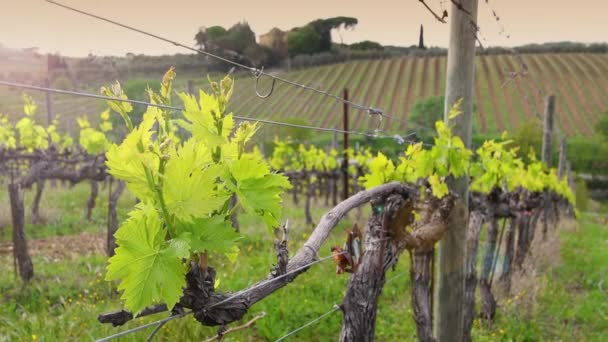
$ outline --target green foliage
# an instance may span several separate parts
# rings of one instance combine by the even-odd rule
[[[109,148],[110,142],[107,138],[105,133],[112,130],[113,126],[110,120],[109,121],[110,115],[109,110],[106,110],[100,115],[101,121],[99,125],[99,129],[92,128],[86,118],[81,118],[77,120],[80,127],[80,131],[79,144],[86,152],[92,155],[103,153]]]
[[[403,156],[399,158],[398,163],[394,163],[381,152],[367,164],[369,170],[360,180],[365,188],[371,188],[392,181],[415,183],[422,179],[427,181],[434,197],[441,198],[448,194],[449,190],[445,181],[447,177],[459,178],[468,174],[472,177],[471,190],[483,193],[489,193],[495,188],[500,188],[512,191],[520,187],[532,192],[537,192],[547,190],[557,194],[569,201],[573,205],[577,204],[566,178],[559,180],[555,169],[551,169],[536,159],[533,151],[529,152],[527,165],[517,156],[518,148],[511,148],[512,140],[504,140],[507,134],[503,134],[503,142],[497,142],[493,140],[486,141],[476,152],[477,160],[472,160],[473,152],[467,149],[460,138],[452,135],[451,129],[442,121],[436,121],[436,135],[433,146],[427,150],[423,149],[423,143],[409,145]],[[448,121],[461,114],[459,108],[461,101],[457,101],[448,114]]]
[[[68,134],[62,134],[57,130],[58,120],[56,119],[47,127],[38,124],[35,119],[36,105],[31,97],[23,95],[25,116],[18,121],[13,127],[5,115],[0,114],[0,145],[11,149],[22,148],[29,152],[36,150],[44,150],[51,146],[60,151],[72,147],[73,143],[73,138]],[[81,148],[86,152],[92,155],[97,155],[105,152],[111,144],[105,134],[112,130],[113,126],[109,119],[109,111],[105,111],[100,116],[101,120],[98,129],[92,127],[86,118],[81,118],[77,119],[78,124],[80,129],[78,142]]]
[[[313,136],[312,130],[303,128],[285,126],[283,127],[264,127],[270,137],[280,136],[286,139],[292,139],[299,142],[305,141],[309,141]],[[288,118],[276,117],[275,120],[280,120],[280,121],[295,125],[312,126],[309,120],[305,118],[299,117],[292,117]]]
[[[476,163],[471,164],[471,175],[473,179],[470,186],[471,190],[483,193],[489,193],[495,188],[500,188],[505,187],[510,191],[521,185],[524,181],[519,177],[528,174],[520,171],[523,167],[523,162],[516,155],[517,149],[507,148],[512,142],[510,139],[502,142],[496,142],[493,140],[488,140],[475,152],[478,158]]]
[[[213,26],[199,30],[195,36],[198,45],[207,50],[221,53],[226,50],[242,54],[249,47],[256,44],[255,34],[246,22],[242,22],[234,25],[227,30],[220,26]]]
[[[308,25],[295,29],[291,31],[287,34],[287,45],[290,56],[294,56],[302,54],[312,54],[318,52],[320,47],[320,41],[321,37],[314,27]]]
[[[379,154],[370,163],[370,172],[361,178],[363,185],[368,188],[380,185],[394,180],[404,182],[414,183],[421,179],[426,179],[429,183],[433,195],[438,198],[444,197],[449,191],[445,180],[448,176],[459,177],[463,176],[468,172],[470,159],[473,153],[465,147],[461,139],[452,135],[451,129],[442,121],[435,122],[437,136],[434,140],[434,145],[428,150],[423,149],[423,144],[419,143],[408,146],[404,156],[400,158],[396,168],[383,154]],[[453,118],[461,114],[458,108],[460,101],[450,110],[449,118]]]
[[[269,161],[270,166],[274,169],[280,171],[316,171],[325,172],[338,170],[341,166],[341,160],[338,160],[344,156],[335,149],[331,149],[327,152],[313,145],[307,147],[302,144],[297,145],[289,141],[291,140],[281,141],[276,137],[273,153]],[[367,163],[367,159],[371,159],[371,155],[368,150],[364,150],[355,152],[350,148],[346,153],[351,160],[355,160],[362,165]],[[350,164],[349,170],[352,174],[356,173]]]
[[[196,33],[195,38],[198,46],[207,51],[242,63],[251,64],[266,64],[266,62],[273,61],[274,57],[272,51],[261,46],[256,43],[256,35],[249,26],[247,22],[239,22],[231,27],[227,30],[220,26],[212,26],[208,28],[202,28]]]
[[[3,114],[0,114],[0,146],[6,148],[12,149],[16,148],[17,144],[16,133],[14,129],[10,123],[7,116]]]
[[[328,51],[332,48],[332,43],[331,34],[332,30],[337,29],[343,28],[348,29],[354,28],[358,23],[358,19],[353,17],[337,16],[339,17],[335,17],[324,19],[320,19],[310,22],[307,26],[313,27],[319,36],[319,43],[318,52]]]
[[[114,89],[119,93],[117,94],[123,93],[125,98],[142,101],[147,101],[149,97],[148,94],[148,89],[150,88],[157,92],[159,91],[159,86],[146,79],[130,79],[123,85],[116,83],[112,86],[119,88]],[[123,113],[131,120],[131,124],[135,126],[140,124],[142,120],[144,112],[146,111],[146,106],[138,105],[133,106],[129,103],[118,104],[114,102],[110,105],[121,106],[123,110],[117,110],[117,108],[111,108],[118,113]],[[124,120],[125,116],[121,115],[117,116],[113,114],[110,118],[111,124],[118,129],[110,133],[116,138],[121,140],[128,131],[125,127]],[[102,89],[102,93],[107,96],[117,96],[111,88],[106,88]]]
[[[576,204],[577,209],[581,212],[587,212],[589,209],[589,193],[586,182],[582,179],[578,179],[575,184]]]
[[[207,39],[213,40],[217,40],[227,35],[228,31],[224,28],[222,26],[216,25],[210,27],[206,29]]]
[[[602,138],[606,142],[608,142],[608,112],[604,112],[601,118],[596,125],[596,131]]]
[[[110,259],[110,263],[108,267],[107,280],[121,280],[118,290],[123,291],[122,298],[126,306],[135,312],[139,312],[152,302],[159,301],[172,305],[178,301],[182,294],[183,282],[174,280],[185,278],[186,269],[181,259],[189,257],[189,245],[182,240],[176,239],[165,241],[166,232],[161,226],[162,222],[154,207],[142,204],[130,213],[130,217],[115,234],[116,241],[119,247],[115,251],[116,255]]]
[[[359,50],[363,51],[372,50],[382,50],[385,48],[380,43],[368,40],[365,40],[360,42],[354,43],[349,45],[350,48],[354,50]]]
[[[434,126],[435,122],[443,120],[444,114],[445,98],[442,96],[435,96],[415,103],[410,114],[409,119],[414,130],[418,130],[421,128],[431,130]],[[422,131],[421,134],[425,136],[428,131]]]
[[[24,93],[23,98],[24,104],[23,111],[25,116],[16,123],[15,128],[18,134],[19,140],[19,145],[20,145],[29,151],[33,151],[35,149],[46,149],[48,146],[48,135],[44,127],[36,123],[34,117],[37,107],[32,98]]]
[[[567,158],[571,165],[573,171],[594,174],[608,174],[608,158],[604,157],[608,154],[608,142],[605,142],[598,139],[590,139],[587,137],[573,137],[568,139],[567,144]],[[554,160],[557,160],[557,155],[554,155]]]
[[[12,255],[0,255],[0,285],[4,300],[0,308],[0,336],[11,341],[32,341],[35,335],[39,341],[63,341],[101,338],[116,333],[118,328],[96,322],[99,312],[115,311],[122,304],[113,284],[102,281],[107,260],[99,244],[105,236],[105,196],[100,196],[98,205],[93,212],[94,222],[82,225],[82,211],[76,210],[89,196],[89,184],[80,184],[72,188],[59,187],[43,194],[42,210],[52,220],[47,226],[26,225],[28,239],[45,239],[34,243],[37,249],[32,261],[37,267],[34,280],[25,289],[13,276]],[[551,262],[549,268],[541,268],[537,275],[534,290],[499,300],[500,309],[491,327],[476,321],[472,338],[476,341],[549,341],[553,340],[602,341],[608,332],[608,304],[605,281],[601,282],[607,273],[608,250],[605,242],[608,238],[608,232],[602,224],[592,222],[595,218],[582,216],[579,229],[560,231],[559,262]],[[335,276],[335,267],[329,263],[322,263],[311,268],[294,282],[260,302],[244,318],[245,322],[261,311],[266,311],[266,317],[256,322],[255,329],[246,329],[232,333],[227,337],[236,341],[251,339],[273,341],[292,330],[328,311],[334,303],[341,299],[348,277]],[[401,257],[395,271],[387,274],[387,279],[400,276],[387,283],[379,300],[376,330],[376,341],[407,341],[416,339],[415,326],[409,296],[401,295],[410,291],[409,258]],[[274,237],[266,233],[266,227],[248,217],[240,216],[244,232],[238,246],[248,256],[239,259],[238,263],[220,268],[221,287],[232,292],[247,287],[253,280],[266,278],[268,272],[269,256]],[[206,327],[190,317],[173,321],[158,332],[157,339],[182,341],[199,340],[217,335],[217,327]],[[316,324],[313,329],[306,329],[298,333],[298,340],[333,339],[339,335],[342,318],[339,313],[334,313]],[[290,219],[290,245],[299,246],[306,242],[310,230],[305,226],[302,208],[288,203],[284,212]],[[119,202],[119,217],[124,218],[127,211],[132,208],[133,198],[126,193]],[[71,244],[67,255],[56,254],[57,249],[48,249],[51,244],[65,245],[66,238],[79,243]],[[151,316],[128,322],[121,330],[129,329],[161,318]],[[326,244],[339,245],[343,243],[343,234],[332,234]],[[321,205],[312,207],[314,217],[319,217],[328,209]],[[126,341],[138,341],[148,335],[133,334],[122,338]],[[0,188],[0,203],[6,204],[7,193]],[[25,192],[25,203],[32,201],[34,190]],[[4,229],[3,241],[10,242],[11,230]],[[352,223],[347,218],[336,229],[351,227]]]
[[[534,121],[528,121],[520,125],[513,135],[512,139],[513,141],[512,147],[517,148],[518,150],[517,154],[525,163],[529,163],[531,161],[528,157],[531,151],[537,156],[541,155],[543,132],[541,127]]]
[[[111,258],[106,279],[119,281],[126,307],[137,313],[146,306],[161,301],[171,307],[178,301],[185,283],[185,273],[189,266],[188,260],[198,260],[198,267],[205,268],[208,253],[222,253],[233,259],[238,251],[235,241],[239,238],[231,226],[229,198],[236,196],[238,204],[245,212],[259,217],[271,229],[278,225],[281,215],[281,193],[291,185],[284,176],[271,173],[266,163],[259,154],[246,152],[245,146],[257,130],[257,124],[243,123],[236,127],[231,113],[226,113],[226,108],[233,91],[234,81],[226,76],[220,83],[210,81],[212,93],[201,91],[199,99],[185,93],[177,94],[184,104],[183,118],[173,119],[175,113],[156,107],[148,107],[139,126],[130,124],[129,108],[110,100],[107,104],[123,117],[129,131],[121,145],[112,145],[107,154],[108,172],[118,179],[125,180],[128,189],[143,203],[130,212],[131,218],[120,227],[116,234],[118,246],[115,256]],[[164,77],[158,93],[149,88],[147,92],[152,103],[169,104],[175,72],[171,68]],[[192,135],[182,143],[174,134],[176,121]],[[125,97],[118,84],[111,91],[116,96]]]
[[[234,25],[228,30],[227,35],[219,38],[217,43],[225,49],[237,52],[243,54],[247,48],[253,45],[256,45],[256,37],[255,33],[251,29],[247,22],[242,22]]]

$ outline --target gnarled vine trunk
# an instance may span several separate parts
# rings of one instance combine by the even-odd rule
[[[410,277],[412,286],[411,297],[415,323],[416,323],[418,340],[424,342],[431,342],[435,341],[432,332],[432,287],[433,263],[432,265],[434,250],[415,251],[411,253],[411,261]]]
[[[313,194],[313,185],[309,178],[308,180],[307,178],[306,184],[307,190],[306,188],[305,209],[305,215],[306,223],[310,225],[314,225],[314,221],[312,217],[311,210],[311,202]]]
[[[117,215],[117,203],[120,196],[124,190],[126,184],[122,181],[115,181],[111,180],[108,189],[109,193],[108,206],[107,234],[106,243],[106,251],[108,256],[113,256],[116,245],[114,235],[117,230],[119,226],[119,223]],[[115,184],[115,188],[111,189],[113,184]]]
[[[8,187],[11,208],[13,232],[12,231],[13,245],[13,254],[17,266],[17,270],[22,280],[27,283],[33,278],[34,274],[33,264],[29,255],[25,233],[25,217],[23,197],[20,184],[16,183],[11,183]]]
[[[45,185],[45,181],[43,180],[38,180],[36,183],[36,192],[33,203],[32,208],[32,223],[36,224],[40,224],[42,223],[42,219],[40,213],[40,203]]]
[[[86,219],[89,221],[93,220],[92,219],[92,213],[94,208],[95,208],[97,196],[98,196],[99,188],[98,182],[94,180],[93,180],[91,181],[90,182],[90,188],[91,190],[89,198],[87,201],[87,206]]]
[[[395,264],[405,248],[405,241],[395,233],[400,229],[404,231],[407,224],[412,221],[412,202],[407,200],[400,194],[394,194],[387,197],[372,200],[372,214],[365,228],[364,247],[364,253],[360,265],[349,281],[342,305],[344,315],[342,328],[339,341],[372,341],[374,337],[378,299],[386,281],[386,271]]]
[[[495,313],[497,304],[491,289],[492,286],[490,276],[493,268],[495,251],[497,247],[498,227],[498,221],[493,212],[491,212],[489,216],[489,221],[487,225],[487,231],[486,240],[484,246],[485,249],[482,264],[482,270],[479,283],[481,298],[481,315],[484,319],[493,320]]]
[[[525,236],[525,232],[522,233],[522,229],[525,229],[525,225],[522,225],[522,221],[518,216],[509,219],[508,227],[506,232],[505,249],[503,264],[499,281],[505,294],[509,294],[511,286],[511,277],[515,254],[515,236],[517,231],[518,239],[518,249],[519,251],[522,241],[522,236]]]
[[[478,284],[477,267],[480,234],[484,221],[484,215],[482,211],[478,210],[473,210],[470,214],[468,223],[467,242],[467,250],[465,284],[464,300],[463,331],[463,341],[472,341],[471,332],[475,315],[475,305],[477,282]]]

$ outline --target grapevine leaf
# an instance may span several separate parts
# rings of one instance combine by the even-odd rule
[[[151,197],[153,192],[147,180],[145,170],[148,169],[151,173],[158,169],[159,160],[157,155],[156,155],[142,148],[151,143],[152,132],[150,130],[155,122],[153,117],[145,115],[142,123],[135,129],[130,132],[120,146],[112,145],[106,153],[108,172],[116,178],[124,180],[127,186],[132,193],[139,198],[142,199]]]
[[[219,209],[228,199],[230,195],[227,192],[217,189],[216,181],[220,174],[221,168],[217,167],[209,167],[201,169],[197,161],[197,155],[193,144],[188,144],[179,150],[177,154],[168,161],[164,174],[163,193],[167,208],[172,213],[180,220],[190,221],[195,217],[201,217],[206,216]]]
[[[24,103],[24,107],[23,109],[26,116],[31,116],[35,114],[37,107],[32,97],[24,93],[22,96]]]
[[[394,179],[395,167],[392,161],[388,159],[385,155],[379,152],[377,156],[373,159],[369,165],[370,173],[362,177],[363,185],[366,189],[368,189],[384,184],[388,183]]]
[[[207,251],[211,251],[229,255],[234,252],[235,242],[242,237],[235,231],[230,222],[224,217],[220,215],[216,215],[208,218],[196,219],[191,222],[179,222],[178,227],[180,236],[189,242],[192,252],[197,253]]]
[[[277,226],[280,218],[282,209],[281,202],[281,195],[284,189],[289,189],[291,185],[286,177],[276,174],[271,174],[265,162],[251,154],[247,154],[242,158],[233,162],[230,168],[231,175],[236,181],[235,191],[245,211],[256,214],[262,218],[269,228],[273,228]]]
[[[457,117],[462,114],[461,107],[462,101],[463,103],[463,98],[461,98],[457,101],[456,101],[450,110],[448,116],[448,120],[452,120],[452,119]]]
[[[434,174],[430,176],[429,175],[428,179],[430,186],[431,184],[431,189],[434,196],[440,199],[442,198],[449,193],[449,190],[447,184],[441,180],[437,174]]]
[[[115,235],[118,247],[115,251],[115,255],[108,262],[106,280],[121,280],[118,289],[123,292],[121,297],[125,302],[126,307],[134,313],[138,313],[147,306],[155,302],[164,302],[169,308],[178,302],[185,284],[185,278],[186,268],[180,259],[189,257],[189,249],[187,244],[182,241],[165,241],[166,232],[161,226],[161,221],[155,208],[141,205],[131,213],[131,217],[121,226]]]

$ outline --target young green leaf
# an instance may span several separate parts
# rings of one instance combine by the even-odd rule
[[[185,278],[186,268],[180,259],[189,257],[189,247],[182,241],[165,241],[166,232],[161,226],[161,221],[156,211],[153,207],[141,205],[132,213],[130,218],[120,227],[115,236],[118,247],[115,251],[115,255],[108,262],[106,280],[121,280],[118,289],[124,292],[121,297],[125,302],[126,307],[134,313],[137,313],[153,302],[162,302],[171,307],[178,302],[182,294],[182,289],[185,285]]]

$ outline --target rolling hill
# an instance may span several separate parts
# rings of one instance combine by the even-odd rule
[[[475,93],[477,98],[475,119],[477,130],[483,133],[496,133],[505,130],[513,131],[519,124],[536,118],[543,113],[543,98],[550,93],[557,96],[557,120],[559,127],[569,135],[587,135],[593,132],[593,128],[601,113],[608,111],[608,54],[556,54],[541,54],[482,56],[477,57]],[[348,87],[351,101],[381,109],[387,114],[402,119],[391,123],[389,118],[384,124],[384,130],[397,131],[407,130],[407,119],[412,107],[416,102],[429,97],[443,94],[446,77],[446,57],[405,57],[392,59],[356,61],[318,67],[281,74],[286,78],[340,95],[343,88]],[[289,117],[305,118],[312,124],[328,127],[341,127],[342,105],[335,100],[277,82],[273,95],[267,99],[256,98],[253,78],[238,80],[233,103],[230,108],[239,115],[263,118],[282,119]],[[353,110],[351,124],[354,129],[363,130],[375,127],[367,114]],[[260,92],[264,93],[271,81],[260,79]]]
[[[478,56],[476,70],[477,74],[475,88],[477,100],[475,124],[477,132],[490,134],[514,130],[522,123],[542,115],[544,97],[549,94],[557,95],[557,122],[561,130],[572,136],[586,136],[592,133],[595,124],[602,113],[608,111],[608,55],[588,53],[547,53],[538,54]],[[380,60],[361,60],[278,73],[282,77],[336,94],[341,94],[343,88],[348,87],[351,101],[380,109],[399,120],[384,119],[383,130],[394,132],[405,132],[416,128],[407,126],[408,114],[415,103],[426,98],[443,94],[446,77],[446,57],[402,57]],[[237,81],[235,92],[230,108],[236,115],[285,121],[289,118],[300,118],[313,125],[328,127],[341,127],[342,104],[334,99],[278,82],[271,97],[264,100],[255,95],[255,80],[244,73]],[[66,118],[100,112],[104,106],[103,101],[59,95],[53,95],[54,111]],[[0,112],[19,112],[20,91],[0,88]],[[362,111],[351,110],[351,129],[363,130],[374,129],[377,121]],[[177,69],[179,82],[175,89],[185,90],[187,80],[197,78],[194,85],[206,88],[206,78],[182,73]],[[271,83],[269,79],[260,78],[260,92],[265,93]],[[161,75],[147,75],[143,76],[151,83],[157,83]],[[82,90],[93,92],[103,85],[101,81]],[[33,94],[43,108],[43,94]]]

